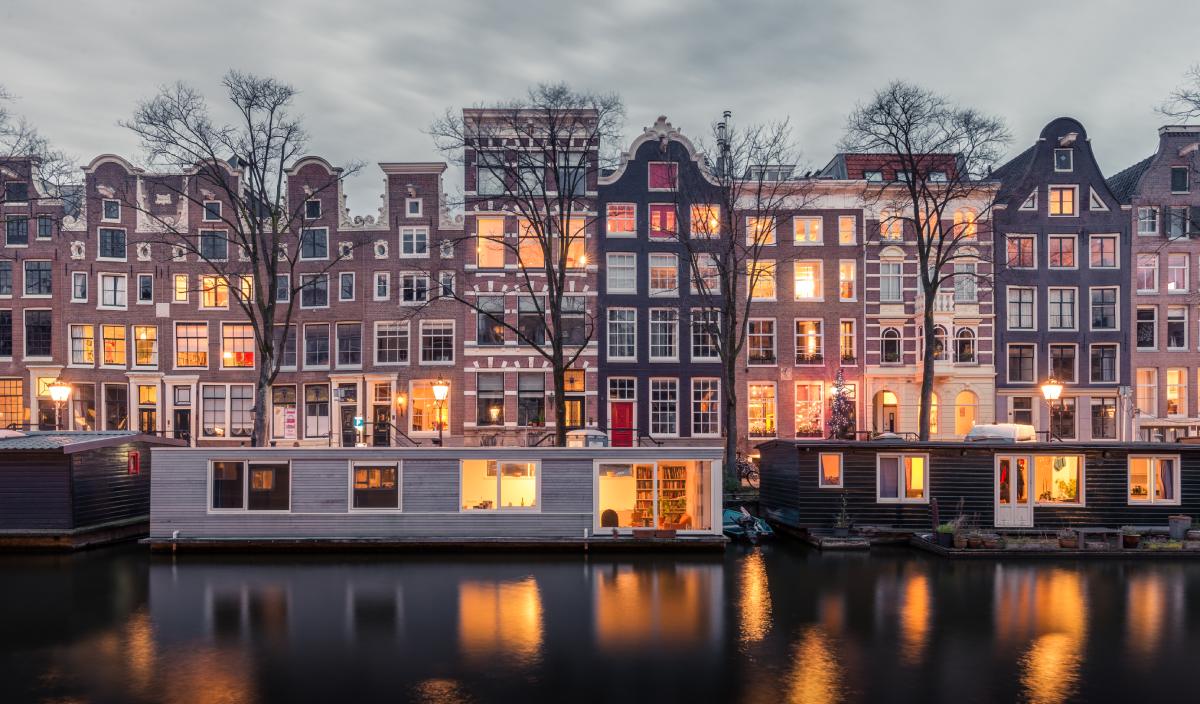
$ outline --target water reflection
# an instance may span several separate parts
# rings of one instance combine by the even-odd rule
[[[770,628],[772,617],[772,605],[769,591],[765,561],[761,550],[755,550],[746,556],[742,563],[739,584],[740,639],[744,643],[758,642],[764,638]]]
[[[789,676],[787,701],[799,704],[825,704],[842,700],[842,681],[844,671],[834,647],[833,640],[822,626],[812,626],[804,629],[792,653],[794,668]]]
[[[1027,700],[1036,704],[1062,702],[1077,694],[1081,665],[1087,637],[1088,600],[1081,573],[1073,570],[1029,566],[1009,567],[1002,565],[996,568],[995,576],[994,629],[999,640],[1013,643],[1029,643],[1019,658],[1020,682]]]
[[[542,611],[541,599],[536,579],[530,577],[514,582],[468,582],[461,584],[459,592],[459,645],[469,659],[483,659],[498,656],[517,659],[522,666],[529,666],[540,654],[543,636]]]
[[[298,701],[537,702],[583,701],[736,702],[1158,701],[1191,689],[1200,630],[1188,622],[1187,597],[1200,589],[1200,563],[953,564],[880,550],[858,558],[822,556],[782,542],[715,560],[666,556],[436,557],[158,559],[152,562],[141,552],[99,552],[32,565],[1,556],[0,659],[0,701],[173,703]]]

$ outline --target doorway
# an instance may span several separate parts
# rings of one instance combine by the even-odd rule
[[[190,444],[191,440],[191,408],[176,408],[173,413],[173,423],[174,437]]]
[[[1031,496],[1032,468],[1032,458],[1024,455],[1001,455],[996,457],[995,474],[995,527],[1033,527],[1033,513]]]
[[[632,447],[634,438],[634,403],[630,401],[612,401],[610,405],[610,423],[611,445],[617,447]]]

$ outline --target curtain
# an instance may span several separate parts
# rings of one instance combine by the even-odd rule
[[[882,457],[879,461],[879,494],[881,498],[899,498],[898,491],[898,465],[899,459],[895,457]]]

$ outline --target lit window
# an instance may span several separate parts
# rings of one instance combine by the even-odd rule
[[[776,242],[776,225],[774,216],[766,216],[764,217],[746,217],[746,223],[747,243],[753,245],[774,245]]]
[[[652,190],[676,190],[678,181],[678,164],[671,162],[651,162],[647,164],[648,178],[648,188]]]
[[[631,203],[609,203],[606,209],[606,232],[608,236],[636,236],[636,205]]]
[[[823,321],[819,319],[795,320],[795,342],[796,364],[801,365],[821,364],[823,360]]]
[[[206,323],[177,323],[175,330],[175,346],[176,356],[175,367],[180,368],[206,368],[208,364],[208,327]]]
[[[749,383],[748,388],[748,400],[747,404],[748,422],[748,432],[751,437],[774,437],[776,433],[776,391],[774,383]]]
[[[899,241],[903,239],[903,220],[899,213],[888,210],[883,210],[880,214],[880,237],[882,240],[895,241]]]
[[[690,216],[691,236],[695,238],[714,238],[719,237],[721,228],[720,223],[720,206],[711,204],[704,204],[700,205],[692,205],[690,209]]]
[[[966,239],[967,240],[973,240],[977,238],[978,229],[977,220],[977,213],[974,209],[968,208],[956,210],[953,215],[954,230],[953,237],[956,240]]]
[[[228,282],[224,277],[206,275],[201,277],[201,308],[228,308]]]
[[[648,256],[649,292],[650,296],[678,296],[679,283],[678,273],[678,259],[675,254],[652,253]]]
[[[823,391],[824,387],[822,382],[798,382],[795,386],[795,433],[797,437],[823,437],[825,433],[824,420],[824,412],[825,400]]]
[[[928,501],[928,456],[912,454],[879,454],[877,458],[877,502],[882,503],[924,503]]]
[[[1083,457],[1079,455],[1051,456],[1039,454],[1034,461],[1033,494],[1037,504],[1083,504]]]
[[[677,233],[677,212],[675,204],[663,204],[652,204],[648,205],[649,228],[649,237],[654,238],[675,238]]]
[[[751,291],[751,298],[757,300],[776,300],[776,266],[774,260],[748,261],[748,280]]]
[[[505,261],[504,226],[504,217],[478,217],[477,222],[477,267],[482,268],[503,268]]]
[[[1176,505],[1180,504],[1180,468],[1181,464],[1179,456],[1154,456],[1130,455],[1128,459],[1128,504],[1153,504]]]
[[[222,368],[250,368],[254,366],[255,354],[254,334],[252,326],[247,324],[231,324],[227,323],[222,326]]]
[[[819,479],[818,484],[819,488],[842,488],[843,484],[842,469],[842,453],[819,453]]]
[[[794,267],[794,294],[795,300],[823,300],[823,273],[822,269],[823,261],[797,261]]]
[[[855,216],[839,216],[838,221],[839,245],[852,245],[856,243],[857,224],[857,220]]]
[[[1115,268],[1119,267],[1118,252],[1118,237],[1114,235],[1092,235],[1089,240],[1089,267],[1094,268]]]
[[[174,276],[173,297],[174,302],[179,303],[188,301],[189,287],[188,278],[188,274],[177,274]]]
[[[135,349],[135,356],[134,365],[140,367],[156,367],[158,363],[158,349],[157,326],[136,325],[132,327]]]
[[[1077,186],[1048,186],[1049,215],[1063,217],[1076,215]]]
[[[522,462],[487,460],[463,460],[461,468],[461,483],[460,506],[462,511],[491,510],[527,510],[536,509],[538,505],[538,464],[534,462]]]
[[[795,244],[821,244],[823,240],[822,218],[816,217],[793,217],[794,237]]]
[[[127,346],[126,329],[124,325],[101,325],[103,357],[102,355],[102,365],[125,367],[127,360]]]

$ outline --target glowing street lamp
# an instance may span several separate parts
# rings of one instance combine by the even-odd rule
[[[443,446],[443,439],[444,423],[442,413],[443,405],[448,396],[450,384],[443,377],[439,376],[432,386],[435,402],[435,410],[437,417],[439,446]]]
[[[62,429],[61,416],[62,407],[68,400],[72,390],[70,385],[58,379],[47,386],[47,391],[55,405],[55,429],[58,430]]]
[[[1051,376],[1040,387],[1046,401],[1048,409],[1052,412],[1052,402],[1060,399],[1064,386]],[[1060,402],[1060,415],[1065,408]],[[1053,437],[1052,421],[1050,427],[1050,436]]]

